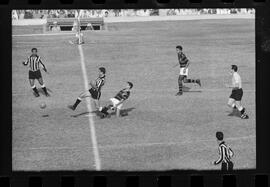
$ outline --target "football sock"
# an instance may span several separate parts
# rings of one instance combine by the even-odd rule
[[[238,109],[241,113],[241,114],[245,112],[245,108],[244,108],[241,106],[239,106]]]
[[[103,107],[101,111],[103,113],[107,115],[109,113],[107,112],[109,108],[107,107]]]
[[[194,79],[185,79],[184,82],[187,83],[196,83],[196,80]]]
[[[234,102],[232,105],[231,105],[233,109],[236,109],[237,108]]]
[[[73,106],[74,108],[75,110],[76,108],[81,101],[81,98],[78,97],[76,101]]]
[[[179,92],[182,92],[183,83],[182,82],[182,78],[181,80],[180,75],[178,79]]]
[[[47,89],[44,83],[42,86],[41,86],[45,94],[48,94]]]
[[[38,91],[35,85],[32,87],[32,88],[35,93],[38,94]]]

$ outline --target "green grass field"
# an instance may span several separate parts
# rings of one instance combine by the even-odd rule
[[[226,19],[222,20],[208,20],[126,23],[116,23],[108,25],[108,31],[84,32],[86,43],[82,46],[89,80],[95,79],[97,75],[97,67],[104,66],[107,70],[107,80],[102,92],[101,100],[103,104],[124,86],[126,81],[134,82],[134,88],[130,98],[123,106],[129,115],[121,118],[112,117],[107,119],[100,119],[93,115],[94,123],[101,165],[101,170],[158,170],[181,169],[209,170],[221,168],[211,164],[218,156],[218,147],[215,136],[215,131],[223,131],[225,135],[225,141],[236,152],[233,161],[236,169],[247,169],[256,168],[255,83],[255,19]],[[12,72],[13,126],[13,170],[95,170],[95,163],[88,116],[86,102],[82,102],[74,113],[66,106],[73,103],[80,92],[84,90],[84,84],[78,47],[67,42],[74,39],[74,35],[38,36],[27,36],[13,37]],[[34,97],[28,82],[28,69],[20,63],[27,58],[32,47],[37,47],[42,58],[47,67],[49,74],[42,73],[46,84],[52,92],[51,97],[47,98],[42,94],[38,99]],[[244,95],[242,101],[251,119],[243,120],[236,116],[231,116],[231,109],[227,107],[227,100],[232,90],[225,88],[224,83],[230,83],[231,79],[229,72],[231,64],[238,64],[243,83]],[[183,45],[184,51],[191,61],[189,72],[189,78],[199,78],[203,81],[201,89],[198,85],[186,84],[187,90],[182,97],[175,97],[178,87],[177,83],[179,68],[172,68],[177,62],[175,46],[179,44]],[[48,107],[43,110],[39,108],[40,102],[45,102]],[[20,34],[24,34],[24,29],[20,28]],[[15,26],[13,32],[19,34]],[[43,115],[48,113],[49,117],[44,118]]]

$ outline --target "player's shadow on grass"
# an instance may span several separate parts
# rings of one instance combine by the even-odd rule
[[[45,94],[42,88],[38,88],[38,92],[45,96]],[[47,87],[47,91],[50,93],[52,93],[52,90],[48,88]]]
[[[190,90],[192,89],[186,86],[183,86],[183,92],[203,92],[200,90]]]
[[[102,115],[101,114],[99,111],[95,111],[87,112],[88,111],[80,113],[79,114],[71,115],[71,117],[76,117],[74,118],[78,117],[90,114],[91,113],[93,113],[97,115],[98,116]],[[130,112],[134,109],[136,108],[132,107],[131,108],[123,109],[121,111],[121,115],[123,116],[127,116],[129,112]],[[115,111],[114,113],[113,111],[111,114],[112,117],[112,115],[116,115]]]
[[[231,111],[227,111],[228,114],[229,112],[228,116],[233,117],[240,117],[239,112],[237,110],[233,110]]]
[[[129,113],[130,112],[136,108],[132,107],[130,108],[122,109],[120,115],[123,116],[123,117],[128,115]],[[112,117],[112,115],[116,115],[116,112],[112,112],[111,115]]]

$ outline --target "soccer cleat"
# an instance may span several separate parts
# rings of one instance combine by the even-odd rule
[[[177,92],[175,96],[180,96],[184,94],[182,92],[178,92],[178,94]]]
[[[243,119],[249,119],[249,116],[246,114],[242,114],[241,117]]]
[[[49,93],[45,93],[46,98],[47,97],[50,97],[50,94]]]
[[[40,96],[39,93],[35,92],[33,92],[33,93],[35,97],[39,97]]]
[[[196,82],[201,88],[201,82],[199,78],[198,80],[197,78]]]
[[[76,109],[72,106],[74,105],[68,105],[68,108],[74,111]]]

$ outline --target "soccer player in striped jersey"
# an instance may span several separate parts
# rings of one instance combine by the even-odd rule
[[[238,67],[235,65],[231,65],[232,83],[231,85],[226,85],[228,88],[232,88],[232,92],[229,98],[228,102],[228,106],[234,109],[238,109],[241,115],[239,116],[243,119],[248,119],[249,117],[246,113],[246,111],[244,107],[242,106],[241,101],[243,94],[242,83],[241,78],[238,72]]]
[[[99,100],[101,95],[101,89],[103,85],[104,87],[105,81],[105,77],[106,69],[104,67],[100,67],[99,69],[99,73],[98,77],[94,82],[90,82],[90,84],[91,88],[89,90],[85,91],[78,96],[80,97],[78,97],[73,105],[69,105],[68,108],[75,110],[80,103],[83,98],[90,97],[94,100],[95,106],[97,110],[100,108]]]
[[[123,102],[127,100],[129,98],[131,89],[132,89],[133,85],[133,83],[129,82],[127,82],[127,84],[126,88],[123,89],[118,92],[115,97],[111,98],[109,104],[103,107],[100,107],[99,111],[104,115],[101,117],[105,117],[109,115],[108,110],[113,109],[111,110],[116,110],[116,116],[119,117],[121,116],[121,109],[123,105]]]
[[[219,146],[219,156],[218,160],[214,161],[214,165],[217,165],[221,163],[221,170],[224,171],[228,171],[233,170],[233,162],[231,160],[232,156],[233,158],[234,153],[230,147],[225,144],[225,140],[224,142],[223,139],[224,136],[222,132],[216,132],[216,136]]]
[[[40,96],[38,91],[35,85],[35,79],[37,79],[41,86],[46,96],[49,96],[49,94],[47,91],[46,87],[44,83],[40,69],[40,65],[42,65],[44,71],[47,72],[47,70],[44,64],[41,59],[41,57],[37,55],[37,48],[32,48],[31,52],[32,52],[31,56],[29,56],[27,60],[23,62],[22,62],[24,66],[29,66],[29,79],[30,85],[34,92],[33,92],[36,97],[38,97]]]
[[[179,96],[183,94],[183,82],[186,83],[196,83],[200,86],[201,86],[201,82],[200,79],[189,79],[187,78],[188,74],[188,68],[190,64],[190,62],[186,56],[183,52],[183,47],[179,45],[177,47],[176,45],[176,50],[178,57],[179,64],[180,66],[180,70],[178,80],[179,91],[178,92],[176,95],[177,96]]]

